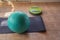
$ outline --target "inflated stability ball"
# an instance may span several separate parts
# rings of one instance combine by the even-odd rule
[[[41,14],[42,12],[41,8],[37,6],[32,6],[29,10],[30,13],[33,14]]]
[[[8,26],[11,31],[18,33],[22,33],[26,31],[29,27],[30,23],[29,17],[23,12],[14,12],[8,17],[8,21],[6,22],[8,22]]]

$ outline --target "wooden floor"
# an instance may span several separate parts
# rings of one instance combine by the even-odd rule
[[[42,13],[44,14],[41,15],[45,24],[47,32],[45,33],[34,33],[20,34],[13,33],[9,34],[0,34],[0,40],[60,40],[60,3],[31,3],[33,4],[29,3],[24,4],[26,3],[18,3],[14,2],[13,5],[14,3],[14,11],[22,11],[26,12],[29,17],[31,16],[32,18],[32,16],[33,15],[29,14],[28,9],[30,6],[38,6],[42,8]],[[7,4],[4,3],[3,5],[0,5],[0,17],[4,17],[4,15],[6,12],[10,12],[12,8],[12,7],[7,5]],[[5,4],[5,5],[4,6],[4,4]]]

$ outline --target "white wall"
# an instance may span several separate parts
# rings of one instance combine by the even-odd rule
[[[60,2],[60,0],[32,0],[32,2]]]
[[[32,2],[60,2],[60,0],[31,0]],[[30,1],[30,0],[19,0],[19,1]],[[17,0],[18,1],[18,0]]]
[[[25,2],[26,1],[31,1],[29,0],[9,0],[10,1],[21,1]],[[7,1],[7,0],[3,0],[3,1]]]
[[[27,1],[27,2],[31,0],[15,0],[18,1]]]
[[[60,0],[32,0],[30,1],[32,2],[60,2]],[[10,1],[29,1],[31,0],[12,0]],[[6,1],[7,0],[5,0],[5,1]]]

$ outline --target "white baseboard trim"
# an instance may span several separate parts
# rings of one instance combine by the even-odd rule
[[[32,0],[32,2],[60,2],[60,0]]]
[[[60,0],[11,0],[9,1],[18,2],[60,2]],[[5,1],[7,0],[3,0]]]

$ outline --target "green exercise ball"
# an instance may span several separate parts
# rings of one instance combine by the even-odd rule
[[[7,23],[8,21],[8,26],[11,31],[18,33],[23,33],[29,28],[30,22],[29,18],[24,12],[20,12],[16,11],[17,12],[13,12],[8,18]]]
[[[40,7],[36,6],[32,6],[29,10],[30,13],[35,14],[41,14],[42,11]]]

